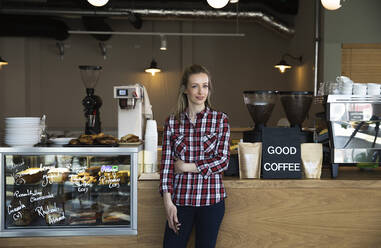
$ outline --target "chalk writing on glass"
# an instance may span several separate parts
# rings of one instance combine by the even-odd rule
[[[84,193],[88,192],[88,186],[89,188],[91,184],[90,184],[86,182],[78,181],[74,181],[76,182],[72,182],[74,183],[73,187],[76,187],[78,191],[78,192],[82,192]]]
[[[48,224],[54,224],[59,222],[65,219],[64,213],[63,215],[57,217],[52,215],[48,215]]]
[[[27,188],[26,193],[20,193],[18,190],[14,192],[14,197],[19,198],[33,196],[41,196],[42,194],[42,192],[35,191],[35,190],[33,191],[29,189],[28,190]]]
[[[120,179],[118,178],[111,178],[113,179],[109,179],[109,186],[110,190],[112,188],[119,188],[120,186]]]
[[[54,198],[54,195],[50,193],[49,194],[41,196],[36,197],[32,196],[30,197],[30,201],[31,203],[43,200],[48,199]]]
[[[17,220],[22,219],[22,217],[23,217],[21,212],[18,212],[14,213],[12,217],[14,221],[18,221]]]
[[[14,163],[12,168],[13,170],[14,171],[15,171],[19,168],[25,165],[25,162],[23,161],[20,163]]]
[[[117,178],[116,172],[111,174],[113,176],[109,177],[111,176],[106,176],[104,175],[100,176],[99,181],[103,184],[109,184],[109,188],[119,188],[120,186],[120,178]]]
[[[52,207],[47,206],[46,205],[45,210],[43,206],[39,206],[35,208],[35,212],[37,212],[39,216],[44,217],[49,214],[59,212],[60,210],[60,209],[56,207],[56,203],[54,203]]]
[[[14,174],[13,176],[15,181],[15,185],[21,185],[26,183],[26,182],[22,177],[22,176],[18,174]]]
[[[20,201],[19,202],[19,206],[15,207],[12,208],[12,205],[8,205],[8,213],[9,215],[19,211],[27,207]]]
[[[22,215],[20,211],[25,208],[27,207],[22,203],[20,202],[22,201],[19,201],[19,205],[16,207],[12,207],[12,205],[8,205],[8,214],[13,216],[14,221],[18,221],[17,220],[22,218]]]

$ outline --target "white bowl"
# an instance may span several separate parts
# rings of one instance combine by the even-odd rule
[[[53,144],[62,145],[68,144],[70,141],[71,140],[76,138],[70,137],[63,137],[61,138],[51,138],[50,141],[52,141]]]

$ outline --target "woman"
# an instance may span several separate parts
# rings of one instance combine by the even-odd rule
[[[212,86],[210,74],[202,65],[192,65],[184,71],[179,90],[177,109],[175,113],[169,116],[166,121],[163,136],[162,156],[160,176],[160,192],[163,196],[167,219],[164,237],[164,247],[185,248],[194,224],[196,228],[196,247],[215,247],[219,228],[225,211],[224,199],[226,195],[221,174],[227,168],[230,155],[229,148],[230,129],[227,114],[210,109],[210,97]]]

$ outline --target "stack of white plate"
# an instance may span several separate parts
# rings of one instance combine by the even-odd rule
[[[13,146],[32,146],[39,143],[41,134],[40,117],[10,117],[5,119],[5,133],[4,140],[6,145]]]

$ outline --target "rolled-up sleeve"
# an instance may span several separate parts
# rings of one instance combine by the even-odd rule
[[[195,162],[196,166],[198,170],[203,176],[206,180],[211,174],[220,173],[227,169],[229,161],[230,155],[230,127],[228,121],[227,115],[223,114],[220,122],[219,129],[217,145],[215,149],[214,156],[203,160],[199,160]]]
[[[162,195],[167,192],[173,194],[173,186],[174,166],[173,157],[172,144],[171,135],[172,133],[170,125],[170,118],[168,118],[165,123],[163,135],[162,150],[162,154],[160,174],[160,186],[159,190],[161,194]]]

